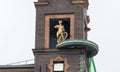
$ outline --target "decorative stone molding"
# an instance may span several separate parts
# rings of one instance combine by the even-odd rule
[[[72,0],[72,2],[70,3],[75,4],[84,4],[84,5],[87,9],[89,4],[88,1],[89,0]]]
[[[59,61],[64,61],[64,72],[67,72],[68,67],[69,69],[69,64],[67,62],[67,58],[63,58],[59,56],[55,57],[57,58],[51,58],[50,61],[50,65],[49,63],[48,67],[50,70],[50,72],[53,72],[53,69],[54,63],[52,62],[56,61],[61,62]]]
[[[44,46],[47,50],[49,47],[49,41],[50,33],[49,35],[50,29],[49,31],[50,27],[50,19],[59,19],[70,18],[70,39],[74,39],[74,18],[75,18],[74,14],[56,14],[54,15],[46,15],[45,18],[45,39],[44,37],[45,41]]]
[[[46,2],[35,2],[33,3],[37,6],[42,5],[48,5],[50,3]]]

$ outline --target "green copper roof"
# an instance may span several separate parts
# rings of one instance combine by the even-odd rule
[[[96,72],[96,67],[95,66],[94,59],[93,58],[89,58],[89,65],[90,63],[89,71],[87,72]]]
[[[77,47],[78,45],[78,48],[85,48],[87,52],[88,56],[88,57],[92,57],[96,55],[98,52],[98,45],[97,44],[93,42],[88,40],[83,40],[76,39],[72,40],[67,40],[63,41],[55,46],[57,47],[56,48],[60,49],[67,48],[71,48],[71,46],[76,46]]]
[[[26,64],[24,65],[0,65],[0,69],[8,69],[21,68],[34,68],[34,64]]]

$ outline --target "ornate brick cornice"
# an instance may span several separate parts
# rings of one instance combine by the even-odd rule
[[[88,0],[72,0],[72,2],[70,3],[75,4],[82,4],[86,7],[84,8],[88,8],[89,5]]]
[[[57,48],[47,49],[43,48],[41,49],[32,49],[34,53],[44,53],[53,52],[81,52],[81,53],[85,50],[81,49],[69,49],[70,50],[68,51],[68,49],[56,49]]]

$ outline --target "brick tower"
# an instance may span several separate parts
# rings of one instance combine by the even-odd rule
[[[89,58],[93,57],[94,56],[98,53],[98,46],[94,42],[90,41],[87,40],[87,32],[91,29],[87,27],[87,25],[89,22],[89,17],[87,14],[88,4],[89,6],[88,0],[38,0],[38,2],[35,2],[36,12],[36,32],[35,45],[35,49],[33,49],[33,52],[35,56],[35,63],[34,72],[89,72],[90,65]]]

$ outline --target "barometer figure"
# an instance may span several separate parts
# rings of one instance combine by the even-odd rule
[[[61,20],[58,21],[59,24],[54,26],[54,28],[58,29],[56,34],[57,38],[57,43],[61,43],[60,42],[65,40],[67,38],[68,34],[65,30],[64,25],[62,25],[63,21]]]

